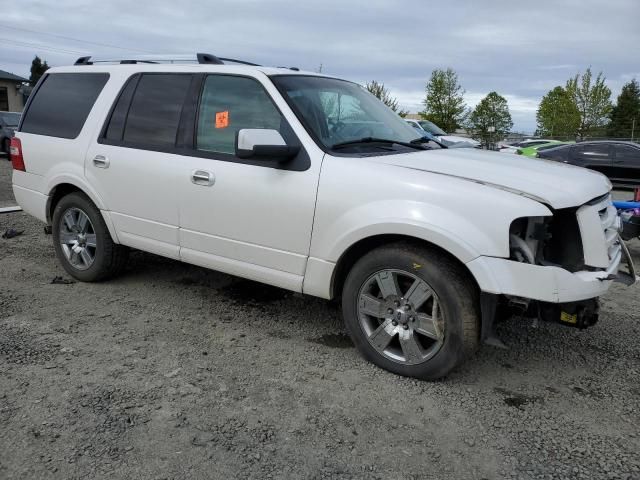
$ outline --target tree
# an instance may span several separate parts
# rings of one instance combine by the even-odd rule
[[[31,86],[35,86],[35,85],[44,73],[50,68],[46,61],[42,61],[39,56],[36,55],[33,60],[31,66],[30,73],[31,71],[29,82]]]
[[[434,123],[447,132],[453,132],[462,125],[467,115],[467,108],[464,99],[464,95],[465,91],[458,82],[458,77],[453,69],[449,68],[445,70],[436,69],[432,73],[430,79],[426,86],[426,97],[423,102],[425,109],[421,113],[422,117]]]
[[[640,86],[635,78],[622,87],[621,94],[618,96],[616,105],[612,109],[610,116],[611,121],[607,130],[609,136],[621,138],[630,138],[638,136],[637,133],[640,129]]]
[[[398,100],[394,97],[392,97],[389,90],[385,87],[383,83],[373,80],[367,83],[365,87],[367,90],[379,99],[386,105],[402,117],[406,116],[408,112],[403,110],[399,109]]]
[[[566,86],[566,91],[575,104],[580,114],[580,123],[577,130],[578,137],[582,140],[586,136],[594,133],[606,125],[612,106],[610,99],[611,93],[610,89],[605,84],[605,78],[601,71],[597,76],[594,82],[592,82],[592,73],[589,67],[581,77],[579,73],[573,78],[568,80]]]
[[[489,148],[507,135],[510,131],[513,125],[512,119],[508,109],[508,104],[506,99],[495,92],[490,92],[486,97],[482,99],[473,111],[468,118],[467,128],[470,130],[473,138],[480,141],[485,148]]]
[[[541,136],[557,136],[570,138],[576,136],[580,123],[580,113],[576,105],[565,89],[561,86],[557,86],[546,94],[541,101],[536,116],[538,127],[537,134]]]

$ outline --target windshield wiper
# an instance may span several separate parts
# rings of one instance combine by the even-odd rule
[[[373,137],[364,137],[362,138],[348,141],[340,142],[335,144],[330,147],[332,149],[338,149],[349,146],[354,145],[368,143],[377,143],[396,144],[410,148],[424,150],[428,149],[422,145],[418,143],[410,142],[406,142],[388,139],[379,138]]]
[[[445,149],[449,147],[442,142],[443,141],[437,140],[435,136],[431,134],[427,134],[415,139],[410,142],[412,144],[420,144],[425,142],[426,141],[432,141],[438,145],[442,148],[444,148]]]

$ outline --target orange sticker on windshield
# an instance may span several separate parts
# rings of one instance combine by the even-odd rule
[[[215,128],[217,129],[221,128],[225,128],[229,126],[229,112],[227,111],[223,111],[221,112],[217,112],[215,118]]]

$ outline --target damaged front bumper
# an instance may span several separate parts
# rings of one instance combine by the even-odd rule
[[[618,281],[630,286],[637,281],[636,270],[626,245],[620,240],[620,248],[606,270],[572,272],[557,266],[544,266],[518,262],[500,258],[481,256],[469,262],[467,266],[477,281],[482,292],[493,294],[500,294],[552,303],[560,303],[573,302],[598,297],[606,293],[612,282]],[[621,271],[619,266],[624,262],[628,271]]]
[[[579,328],[586,328],[597,323],[599,311],[598,297],[605,293],[613,282],[619,282],[631,287],[638,279],[632,258],[624,242],[620,238],[620,248],[607,269],[598,271],[583,271],[572,273],[559,267],[534,265],[490,257],[480,257],[466,264],[478,281],[481,291],[481,309],[482,321],[481,342],[504,348],[504,344],[496,336],[493,329],[499,299],[505,296],[524,300],[525,310],[529,308],[529,301],[533,300],[533,316],[546,321],[552,321]],[[621,264],[626,265],[626,271],[620,269]]]

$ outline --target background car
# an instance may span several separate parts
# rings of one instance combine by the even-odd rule
[[[473,139],[465,137],[448,134],[432,122],[425,120],[404,119],[404,120],[419,131],[423,131],[429,133],[448,146],[452,144],[461,143],[466,143],[473,147],[479,147],[480,143]]]
[[[545,144],[549,143],[554,142],[554,140],[548,139],[529,139],[518,142],[509,144],[504,143],[499,145],[499,152],[504,153],[508,153],[517,154],[517,150],[520,148],[531,147]]]
[[[19,112],[12,112],[0,111],[0,152],[8,154],[9,152],[9,143],[15,129],[17,129],[21,115]]]
[[[569,142],[562,142],[553,140],[549,142],[532,146],[527,146],[519,148],[516,153],[519,155],[530,157],[536,157],[538,151],[543,151],[547,149],[554,148],[559,145],[563,145]]]
[[[537,156],[541,158],[558,161],[587,168],[598,171],[606,175],[615,186],[640,186],[640,144],[628,141],[618,141],[604,140],[582,142],[570,145],[564,145],[537,152]]]

